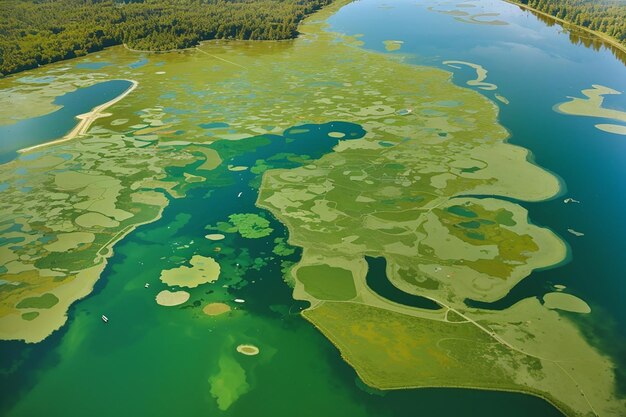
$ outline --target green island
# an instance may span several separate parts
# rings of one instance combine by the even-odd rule
[[[150,251],[164,240],[171,244],[155,266],[137,257],[136,271],[148,270],[149,283],[127,274],[118,296],[143,291],[146,296],[128,308],[134,314],[150,307],[172,315],[157,322],[164,327],[187,320],[224,337],[212,345],[185,326],[171,348],[195,345],[203,396],[213,401],[220,412],[232,410],[255,391],[255,372],[271,366],[283,347],[265,345],[264,328],[235,334],[241,320],[256,323],[252,306],[266,302],[237,296],[247,271],[255,271],[254,280],[284,280],[295,299],[270,308],[282,320],[299,314],[327,338],[372,393],[423,388],[457,388],[522,393],[545,399],[566,416],[621,416],[626,408],[626,399],[617,386],[618,363],[581,331],[580,322],[596,308],[561,285],[540,296],[524,295],[504,308],[472,307],[502,301],[534,272],[559,266],[571,255],[565,236],[531,220],[525,203],[539,203],[560,196],[565,187],[558,177],[535,163],[529,150],[508,142],[510,135],[499,119],[501,106],[509,104],[486,65],[452,58],[439,60],[440,67],[415,65],[401,53],[410,48],[409,41],[385,40],[381,52],[365,49],[362,38],[332,31],[328,20],[350,1],[268,1],[195,3],[215,12],[194,10],[190,1],[163,8],[161,2],[88,2],[76,11],[106,22],[128,12],[125,30],[114,23],[99,29],[108,40],[75,46],[72,29],[58,26],[54,19],[25,37],[16,29],[26,17],[42,24],[45,9],[73,10],[72,1],[42,2],[41,15],[28,13],[39,3],[8,0],[20,12],[4,23],[2,72],[9,73],[50,63],[40,69],[0,78],[0,128],[45,116],[62,109],[55,98],[110,80],[125,80],[132,85],[115,98],[77,117],[76,126],[64,137],[22,149],[0,168],[0,339],[36,344],[69,327],[67,358],[84,343],[69,318],[94,319],[115,335],[122,326],[93,310],[78,308],[97,295],[93,288],[102,276],[114,276],[123,261],[114,252],[123,239],[138,235],[145,247],[131,243],[124,253]],[[567,97],[551,113],[625,121],[624,112],[603,107],[603,96],[618,91],[595,84],[579,98]],[[245,16],[267,14],[267,32],[237,25],[216,32],[191,23],[204,13],[217,17],[226,3]],[[508,26],[496,13],[459,13],[434,7],[427,12],[453,16],[459,22],[490,29]],[[57,30],[68,35],[58,57],[32,55],[38,41]],[[411,306],[370,285],[372,275],[418,301]],[[182,379],[176,356],[147,358],[150,368],[156,363]],[[158,22],[167,28],[173,18],[185,20],[190,31],[177,39],[171,31],[154,31]],[[166,210],[192,196],[196,205],[173,215],[167,226],[158,223]],[[181,49],[215,37],[189,50],[154,54],[131,49]],[[623,133],[621,124],[595,124],[602,133]],[[449,68],[469,72],[465,82],[454,84]],[[267,245],[265,257],[253,255],[247,245]],[[278,276],[263,273],[269,261],[280,264]],[[143,25],[132,26],[154,7],[160,10]],[[197,230],[199,239],[179,239],[181,230]],[[286,42],[247,42],[240,39],[281,39],[300,35]],[[15,48],[15,36],[32,46]]]

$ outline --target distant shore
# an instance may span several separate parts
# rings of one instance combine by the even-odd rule
[[[71,131],[62,138],[52,141],[43,143],[18,150],[17,153],[26,153],[45,147],[65,142],[71,140],[80,135],[85,134],[91,125],[96,119],[110,115],[102,112],[124,98],[134,90],[138,86],[138,82],[134,80],[124,80],[131,82],[131,86],[121,94],[109,101],[93,108],[90,112],[76,116],[80,121]]]
[[[541,15],[552,19],[564,25],[568,25],[574,27],[590,34],[608,43],[624,53],[626,53],[626,45],[622,44],[614,38],[601,32],[595,31],[591,29],[576,24],[549,14],[545,12],[536,9],[525,4],[519,3],[513,0],[502,0],[508,3],[518,6],[524,9]]]

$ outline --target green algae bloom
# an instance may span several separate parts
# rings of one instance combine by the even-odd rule
[[[271,234],[273,230],[270,226],[270,224],[268,220],[254,213],[240,213],[238,214],[233,214],[229,216],[229,220],[234,226],[242,237],[251,239],[255,239],[265,237]]]

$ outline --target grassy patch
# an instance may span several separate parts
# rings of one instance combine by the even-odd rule
[[[46,293],[39,296],[26,298],[20,301],[16,306],[16,307],[21,309],[26,308],[31,308],[48,309],[52,307],[57,304],[59,300],[54,294],[50,293]]]
[[[303,266],[298,269],[297,274],[298,280],[303,283],[306,291],[313,296],[319,299],[328,300],[348,300],[356,297],[356,291],[351,271],[341,268],[324,265],[313,265],[309,266]]]

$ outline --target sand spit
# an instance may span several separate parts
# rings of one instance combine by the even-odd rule
[[[138,82],[134,80],[125,80],[131,82],[131,86],[121,94],[113,99],[94,108],[90,112],[79,115],[77,117],[80,121],[75,127],[75,128],[62,138],[48,142],[21,149],[17,152],[22,153],[29,152],[48,146],[65,142],[73,139],[78,136],[85,134],[91,125],[96,119],[109,116],[109,113],[102,113],[108,108],[124,98],[138,86]]]

